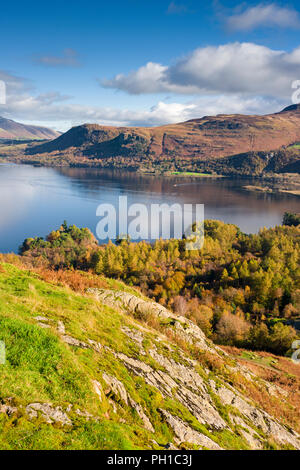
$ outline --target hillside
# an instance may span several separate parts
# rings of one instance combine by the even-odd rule
[[[44,127],[35,126],[22,124],[9,119],[4,118],[0,116],[0,139],[53,139],[59,136],[60,133],[48,128]]]
[[[195,164],[192,169],[206,169],[214,171],[214,165],[222,165],[222,159],[242,154],[254,155],[258,152],[266,152],[265,160],[269,161],[272,157],[268,153],[277,149],[282,149],[283,154],[285,148],[300,141],[300,105],[286,108],[279,113],[262,116],[248,115],[220,115],[213,117],[205,117],[177,124],[172,124],[154,128],[107,127],[94,124],[86,124],[75,127],[51,142],[32,147],[27,150],[28,159],[37,158],[41,161],[45,160],[49,163],[60,164],[83,164],[89,166],[118,166],[138,168],[144,167],[149,169],[152,165],[165,165],[166,169],[181,168],[188,165]],[[290,170],[298,171],[299,151],[294,147],[294,152],[285,154],[283,166],[291,165]],[[234,163],[227,161],[221,171],[234,167]],[[261,168],[268,166],[261,163]],[[208,167],[212,161],[212,168]]]
[[[299,429],[299,374],[295,366],[293,384],[295,390],[291,398],[285,388],[257,376],[232,356],[213,345],[192,321],[174,314],[163,307],[142,297],[140,293],[119,282],[78,272],[60,279],[42,280],[41,274],[10,264],[6,261],[0,264],[0,335],[6,346],[6,363],[0,365],[0,449],[7,449],[221,449],[300,449],[299,435],[290,428]],[[73,277],[78,287],[68,288],[68,281]]]

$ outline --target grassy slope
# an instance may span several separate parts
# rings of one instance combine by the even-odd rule
[[[246,449],[248,444],[239,433],[233,434],[226,430],[211,433],[205,425],[201,424],[179,403],[171,399],[164,399],[156,389],[147,385],[144,380],[129,373],[121,361],[117,360],[111,351],[121,352],[149,364],[158,370],[160,366],[148,355],[141,357],[139,347],[125,335],[121,328],[137,326],[137,320],[96,302],[93,298],[74,292],[69,288],[44,282],[37,274],[3,262],[0,266],[0,340],[6,341],[7,363],[0,366],[0,401],[12,397],[11,404],[18,408],[18,413],[10,416],[0,412],[0,449],[136,449],[157,448],[152,439],[163,445],[173,440],[173,434],[157,410],[162,407],[180,416],[196,430],[205,434],[225,448]],[[100,400],[92,384],[95,379],[100,383],[105,391],[106,385],[102,378],[102,371],[117,377],[125,386],[131,397],[145,409],[155,429],[155,435],[145,429],[139,417],[134,409],[119,402],[116,396],[106,395]],[[73,423],[73,427],[46,423],[41,417],[30,420],[25,411],[27,405],[34,402],[51,403],[53,407],[60,406],[65,411],[70,403],[73,408],[67,412]],[[64,343],[54,327],[58,321],[63,321],[67,334],[85,342],[92,340],[102,343],[100,354],[90,349],[75,348]],[[154,345],[164,354],[178,361],[180,357],[175,345],[174,352],[164,348],[156,331],[148,329],[144,336],[143,346],[145,350]],[[36,316],[47,317],[53,327],[45,329],[37,324]],[[216,400],[215,404],[223,418],[227,419],[229,410]],[[76,414],[77,409],[97,417],[99,421],[89,420]],[[117,280],[109,288],[126,289]],[[203,374],[203,368],[199,365],[198,373]]]
[[[73,414],[76,424],[72,430],[65,431],[57,425],[50,426],[42,422],[36,423],[30,422],[25,414],[17,419],[8,418],[0,414],[0,449],[25,449],[66,448],[70,449],[91,448],[109,449],[114,448],[126,449],[143,447],[149,439],[146,431],[136,423],[136,416],[128,411],[123,411],[123,417],[128,424],[120,424],[119,417],[112,416],[108,402],[101,403],[91,385],[91,381],[95,379],[101,381],[100,369],[116,374],[117,361],[112,361],[110,354],[98,355],[93,351],[69,347],[62,342],[55,332],[38,326],[34,317],[38,315],[48,317],[53,320],[63,320],[70,335],[82,340],[90,339],[95,340],[128,354],[130,347],[126,342],[126,337],[119,328],[127,322],[124,316],[106,307],[97,305],[93,300],[76,294],[63,288],[52,286],[40,280],[32,273],[21,271],[7,263],[0,274],[0,294],[1,340],[5,341],[7,352],[7,363],[0,366],[0,397],[15,397],[15,405],[19,406],[34,402],[50,402],[54,405],[66,406],[71,403],[80,409],[101,417],[100,423],[89,422]],[[124,367],[117,370],[124,380],[131,381]],[[130,387],[134,396],[134,383],[129,383]]]

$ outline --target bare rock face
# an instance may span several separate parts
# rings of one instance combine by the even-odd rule
[[[239,374],[246,380],[255,384],[256,376],[245,367],[236,363],[218,347],[208,340],[198,326],[184,317],[176,315],[157,303],[148,301],[126,292],[97,289],[87,289],[98,301],[131,316],[120,329],[124,340],[129,349],[117,351],[92,339],[87,338],[83,341],[67,334],[64,323],[44,317],[35,317],[41,326],[53,328],[63,342],[76,348],[89,349],[97,353],[97,357],[108,354],[122,367],[126,368],[133,381],[138,376],[150,387],[160,393],[162,402],[159,409],[162,421],[166,422],[175,435],[174,442],[170,443],[168,448],[175,448],[186,443],[195,445],[205,449],[221,450],[217,441],[219,433],[232,433],[232,439],[239,438],[249,449],[263,449],[269,438],[283,446],[287,445],[300,450],[300,440],[298,434],[287,428],[259,407],[241,392],[226,381],[227,374]],[[139,424],[150,433],[155,434],[154,421],[151,423],[151,414],[143,400],[133,399],[127,387],[112,370],[100,370],[101,377],[90,379],[91,387],[101,403],[106,401],[111,410],[106,412],[109,419],[112,415],[121,422],[125,423],[123,416],[119,417],[121,409],[129,408]],[[72,408],[77,417],[98,421],[102,418],[71,405],[67,409],[48,403],[29,403],[24,410],[31,419],[41,416],[49,424],[58,423],[64,426],[72,426],[72,421],[68,415]],[[138,323],[136,319],[146,320],[150,317],[158,320],[166,332],[172,331],[173,337],[178,337],[213,359],[220,360],[224,367],[225,373],[212,372],[179,347],[166,336]],[[175,413],[167,404],[173,402],[183,408],[207,430],[202,433]],[[260,384],[269,393],[284,400],[286,396],[279,387],[260,380]],[[9,416],[19,411],[12,403],[0,402],[0,413],[5,413]]]
[[[144,410],[140,404],[137,404],[129,395],[129,401],[132,408],[134,408],[142,421],[145,429],[149,431],[154,433],[155,431],[148,417],[145,413]]]
[[[201,446],[202,447],[213,450],[222,450],[222,448],[215,442],[211,439],[205,435],[191,428],[189,425],[179,418],[174,416],[165,410],[160,409],[161,414],[173,430],[176,436],[176,440],[178,444],[185,443],[189,443]]]
[[[120,291],[114,291],[90,288],[86,291],[92,294],[102,303],[108,306],[117,307],[124,310],[133,315],[144,317],[148,317],[152,315],[161,320],[171,324],[177,335],[182,337],[186,342],[194,344],[201,349],[210,351],[215,353],[215,349],[211,343],[207,339],[201,329],[191,321],[184,317],[174,314],[158,303],[147,301],[128,293]]]
[[[109,388],[105,391],[107,396],[111,392],[128,406],[130,406],[135,409],[138,415],[142,421],[145,429],[154,433],[155,431],[148,417],[140,404],[136,403],[132,398],[127,392],[125,387],[122,382],[117,379],[109,374],[103,373],[102,376],[104,380],[107,384]]]
[[[143,347],[143,343],[144,337],[142,333],[139,330],[135,329],[131,329],[125,326],[121,328],[122,332],[126,334],[126,336],[130,338],[134,343],[138,345],[139,349],[141,354],[144,355],[146,354]]]
[[[44,322],[48,323],[50,321],[47,317],[41,316],[37,316],[36,315],[35,320],[39,322]]]
[[[158,353],[156,347],[148,351],[150,355],[160,366],[163,366],[167,373],[175,379],[179,380],[182,384],[191,388],[195,391],[201,391],[205,392],[207,391],[204,383],[204,379],[196,372],[194,368],[191,368],[190,362],[188,367],[182,363],[177,362],[173,358],[169,358]],[[182,358],[182,362],[187,358],[183,356]],[[195,366],[196,360],[195,362],[191,364]]]
[[[157,389],[164,398],[171,398],[180,403],[201,423],[207,427],[219,431],[226,429],[234,433],[237,426],[240,434],[252,449],[261,449],[268,438],[272,438],[281,445],[290,445],[300,450],[300,443],[299,436],[294,432],[280,424],[277,420],[271,417],[221,378],[217,387],[215,381],[208,377],[210,371],[203,369],[203,375],[198,373],[195,366],[200,364],[181,351],[181,361],[175,360],[172,356],[172,348],[167,350],[171,353],[164,355],[153,345],[146,353],[158,366],[154,368],[145,361],[119,353],[111,351],[114,356],[125,365],[128,370],[135,375],[143,378],[147,384]],[[227,356],[216,346],[206,339],[205,335],[197,325],[185,318],[174,314],[155,302],[146,301],[129,293],[95,289],[89,289],[89,293],[93,294],[101,303],[120,310],[135,317],[144,318],[151,315],[173,328],[185,341],[193,344],[202,350],[211,352],[216,355]],[[165,410],[161,410],[161,414],[174,431],[178,439],[177,443],[186,441],[207,448],[220,448],[215,442],[193,429],[179,417],[174,416]],[[124,403],[128,403],[136,409],[146,428],[151,429],[143,416],[144,410],[139,409],[129,396],[124,386],[115,378],[103,376],[114,392],[120,396]],[[123,327],[122,331],[138,346],[141,356],[145,355],[143,344],[143,334],[135,329]],[[236,409],[236,414],[231,415],[231,422],[226,422],[220,414],[211,395],[211,389],[225,407],[229,406],[232,410]],[[251,381],[256,380],[256,376],[245,367],[237,364],[225,366],[230,372],[239,373],[247,380]],[[265,437],[258,435],[256,429],[260,429]],[[279,395],[277,388],[275,392]]]
[[[232,390],[224,386],[225,387],[215,388],[215,391],[219,396],[223,404],[236,408],[236,410],[246,418],[257,428],[262,430],[266,435],[271,437],[282,445],[289,444],[295,448],[300,450],[300,442],[299,435],[292,431],[288,430],[283,426],[274,418],[264,411],[260,409],[246,399],[242,397],[240,393]]]
[[[94,380],[92,381],[94,389],[100,400],[102,403],[102,387],[100,383],[96,380]]]
[[[62,321],[58,321],[58,324],[57,329],[60,334],[65,334],[65,326],[63,322]]]
[[[108,389],[105,391],[106,395],[110,393],[111,392],[118,397],[128,406],[128,397],[127,392],[122,382],[110,375],[103,372],[102,376],[107,385],[108,385]]]
[[[9,405],[4,404],[0,404],[0,413],[6,414],[6,415],[10,416],[18,412],[17,408]]]
[[[89,345],[86,343],[70,336],[68,335],[64,335],[61,337],[64,342],[72,346],[75,346],[81,348],[85,348],[83,349],[89,348]]]
[[[92,348],[93,349],[97,352],[100,353],[102,348],[102,345],[100,343],[90,339],[88,339],[88,342]]]
[[[63,425],[72,425],[72,422],[65,412],[63,412],[62,408],[58,406],[59,407],[54,407],[49,403],[32,403],[26,406],[26,412],[30,418],[37,418],[40,411],[42,417],[44,418],[46,422],[50,424],[54,423],[59,423]]]
[[[260,450],[263,446],[257,434],[240,416],[230,415],[230,417],[232,421],[235,425],[239,426],[239,431],[248,443],[251,449],[256,450]]]
[[[200,376],[195,377],[195,384],[191,385],[194,390],[198,382],[197,393],[191,390],[184,385],[186,379],[185,377],[187,374],[190,381],[190,376],[186,370],[182,377],[175,366],[173,371],[171,364],[167,362],[168,373],[161,370],[155,370],[151,367],[143,362],[129,357],[120,353],[115,355],[121,360],[127,368],[135,374],[144,378],[145,382],[159,390],[164,397],[168,397],[176,399],[190,411],[201,423],[205,423],[215,429],[224,429],[228,427],[226,423],[215,408],[212,402],[209,394]],[[155,355],[160,365],[166,364],[167,359],[163,357],[164,361],[159,362],[159,355]],[[174,380],[175,377],[178,381]]]

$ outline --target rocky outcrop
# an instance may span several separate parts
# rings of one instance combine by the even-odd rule
[[[239,433],[241,433],[244,438],[248,443],[251,449],[255,450],[259,450],[262,449],[263,445],[258,435],[255,430],[250,427],[240,416],[234,415],[230,415],[230,417],[232,421],[238,428]]]
[[[224,405],[230,405],[231,408],[235,408],[237,413],[241,414],[246,418],[257,428],[263,431],[266,436],[271,436],[276,441],[282,444],[289,444],[295,448],[300,450],[300,442],[299,435],[293,431],[289,430],[283,426],[275,419],[263,410],[260,409],[241,396],[236,390],[234,391],[226,387],[215,388],[215,390]]]
[[[32,403],[26,406],[26,412],[30,418],[37,418],[40,412],[42,417],[47,423],[51,424],[55,423],[59,423],[62,425],[72,425],[72,422],[66,413],[62,409],[60,406],[54,408],[51,403]]]
[[[68,335],[64,335],[61,337],[64,342],[72,346],[74,346],[85,349],[89,348],[89,345],[86,343],[70,336]]]
[[[179,418],[174,416],[165,410],[160,409],[161,414],[165,420],[173,430],[176,436],[175,443],[180,444],[184,443],[188,443],[200,446],[207,449],[214,450],[222,450],[222,448],[215,442],[211,439],[205,435],[194,430],[189,425]]]
[[[245,397],[236,389],[219,378],[218,383],[208,377],[210,370],[204,369],[201,375],[197,370],[198,362],[180,351],[180,360],[175,360],[172,354],[172,348],[168,345],[167,338],[163,339],[157,335],[155,339],[168,349],[168,354],[162,354],[154,344],[145,352],[143,345],[144,336],[141,329],[135,328],[122,327],[122,331],[139,349],[141,356],[147,356],[156,363],[157,367],[150,365],[146,359],[141,360],[119,352],[110,351],[131,373],[144,379],[147,384],[160,391],[164,398],[171,398],[185,407],[198,422],[215,431],[227,430],[234,434],[236,429],[252,449],[261,449],[269,438],[283,445],[288,445],[300,450],[300,440],[297,434],[284,426]],[[119,291],[113,291],[94,289],[88,289],[100,303],[120,310],[137,318],[147,319],[151,315],[174,330],[186,341],[205,351],[226,357],[222,351],[207,339],[199,327],[185,318],[174,314],[155,302],[146,301],[134,295]],[[173,415],[165,410],[161,410],[162,416],[171,427],[177,437],[176,445],[184,441],[198,445],[204,448],[220,448],[217,443],[192,428],[179,417]],[[119,396],[124,403],[130,404],[135,407],[128,397],[125,387],[116,379],[103,375],[104,380],[109,383],[111,390]],[[256,376],[245,367],[231,361],[225,367],[234,374],[240,373],[247,381],[256,381]],[[224,420],[214,399],[213,394],[217,397],[224,408],[229,408],[237,414],[231,412],[229,421]],[[258,435],[257,428],[262,433]]]
[[[110,393],[111,393],[117,397],[122,401],[128,406],[128,396],[125,388],[122,382],[117,379],[114,377],[104,372],[103,371],[102,376],[103,380],[105,381],[108,387],[105,391],[106,396]]]
[[[266,392],[282,399],[287,399],[280,387],[258,379],[247,367],[240,365],[206,338],[203,332],[196,324],[181,316],[176,315],[157,303],[149,301],[126,292],[95,289],[89,289],[88,293],[93,295],[99,303],[125,314],[127,320],[120,328],[122,340],[127,346],[118,350],[84,336],[84,341],[67,334],[64,322],[41,316],[34,318],[40,326],[45,325],[55,331],[56,335],[76,353],[80,349],[88,349],[97,353],[96,357],[100,359],[108,355],[118,363],[118,368],[109,370],[102,367],[97,376],[89,380],[97,402],[104,405],[106,419],[116,419],[121,423],[126,423],[126,416],[135,416],[140,426],[155,436],[157,419],[168,424],[174,435],[174,441],[168,444],[173,448],[187,444],[197,446],[202,449],[221,449],[217,436],[223,432],[232,439],[239,438],[245,448],[261,449],[267,446],[269,438],[279,445],[300,449],[299,436],[270,415],[229,382],[227,376],[239,374],[242,380],[250,381],[253,386],[265,387]],[[30,419],[41,417],[49,424],[58,423],[63,426],[72,425],[72,421],[80,418],[97,421],[102,419],[82,408],[55,406],[50,403],[31,403],[26,406],[26,412]],[[143,399],[137,399],[129,389],[127,384],[117,373],[120,367],[130,376],[130,380],[136,383],[142,379],[145,385],[160,393],[161,399],[159,418],[153,418]],[[208,355],[221,362],[225,372],[224,375],[212,374],[209,369],[201,364],[201,354]],[[200,354],[200,361],[181,349],[174,339],[179,338],[184,340],[188,346],[187,351],[196,347]],[[0,412],[10,415],[19,411],[8,402],[0,406]],[[147,327],[149,316],[162,324],[158,331]],[[193,424],[193,420],[199,423],[203,432]],[[174,412],[167,404],[175,403]],[[172,335],[163,335],[161,331],[167,332],[172,331]],[[179,413],[177,409],[184,409],[186,414]],[[139,318],[144,320],[144,325],[138,323]]]
[[[131,397],[129,397],[129,401],[132,408],[135,409],[135,410],[142,421],[145,429],[149,431],[154,433],[156,431],[155,430],[151,423],[149,418],[148,417],[145,413],[144,410],[141,405],[136,403]]]
[[[155,431],[149,419],[141,405],[135,402],[132,398],[127,392],[122,382],[110,375],[103,372],[102,377],[108,386],[108,387],[105,391],[106,396],[111,393],[125,404],[128,406],[129,405],[135,410],[142,421],[145,429],[152,432],[156,432]]]
[[[91,288],[86,292],[94,295],[98,301],[108,306],[124,310],[136,317],[141,318],[146,318],[152,315],[159,320],[168,328],[168,327],[177,335],[181,337],[188,343],[191,343],[203,350],[208,350],[214,353],[215,349],[209,340],[205,336],[201,329],[196,326],[193,322],[184,317],[175,314],[159,304],[151,301],[146,301],[134,295],[121,291],[114,291]]]
[[[0,400],[0,413],[6,414],[8,416],[14,415],[19,410],[13,404],[13,400],[11,397],[4,400]]]

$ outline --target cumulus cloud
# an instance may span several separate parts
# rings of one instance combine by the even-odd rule
[[[296,29],[300,28],[300,20],[298,12],[292,8],[282,7],[274,3],[270,4],[265,4],[261,3],[253,7],[250,7],[240,13],[233,14],[232,16],[228,17],[226,23],[228,28],[233,31],[249,31],[262,26],[285,28],[291,28]]]
[[[124,126],[155,126],[183,121],[208,115],[223,114],[227,113],[264,114],[280,110],[286,105],[286,101],[271,98],[255,97],[246,97],[241,94],[220,94],[199,96],[183,103],[173,98],[172,101],[164,99],[150,108],[138,109],[123,109],[93,105],[92,106],[77,104],[72,97],[53,91],[39,95],[34,88],[29,86],[26,81],[0,71],[0,77],[6,78],[7,88],[7,100],[5,105],[0,105],[0,115],[15,120],[30,124],[43,125],[64,131],[73,126],[85,123],[97,123],[105,125]]]
[[[50,67],[76,67],[80,66],[80,63],[78,57],[78,53],[74,50],[70,48],[65,48],[61,56],[48,55],[37,57],[35,60],[35,62],[41,65],[47,66]]]
[[[154,93],[161,91],[161,84],[164,80],[164,74],[167,72],[168,68],[167,66],[163,66],[157,63],[149,62],[146,65],[141,67],[136,71],[131,72],[130,74],[126,76],[122,74],[118,74],[111,80],[99,80],[99,84],[107,88],[115,88],[123,90],[131,94]]]
[[[291,52],[274,50],[267,47],[251,43],[242,43],[236,42],[218,46],[210,46],[196,49],[190,54],[178,60],[173,65],[169,66],[151,62],[127,75],[119,74],[109,80],[101,81],[102,86],[121,90],[131,94],[170,92],[180,94],[234,94],[243,93],[249,95],[271,95],[281,97],[289,97],[291,93],[291,82],[300,77],[300,47]]]

